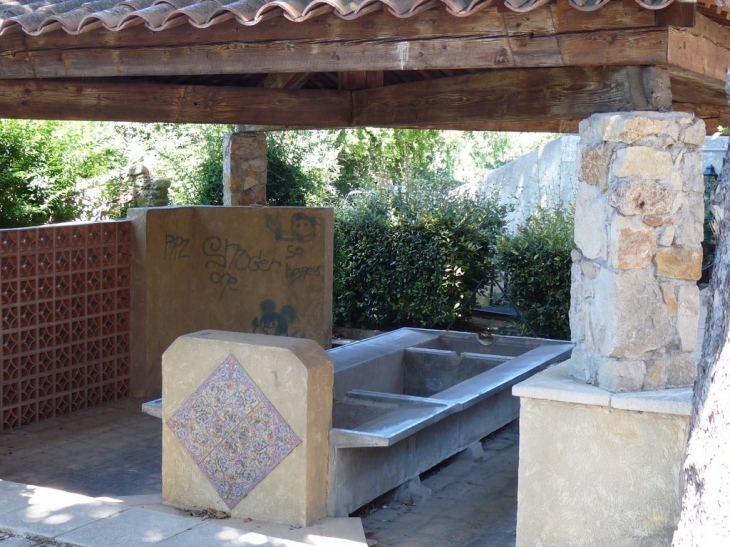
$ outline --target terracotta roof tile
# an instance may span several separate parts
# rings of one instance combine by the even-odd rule
[[[197,27],[208,27],[233,18],[243,25],[254,25],[273,16],[283,16],[293,21],[303,21],[330,11],[344,19],[353,19],[386,7],[395,16],[405,18],[443,3],[449,13],[455,16],[466,16],[501,1],[511,11],[527,13],[553,0],[121,0],[96,0],[89,2],[82,0],[45,0],[33,2],[26,0],[0,0],[0,34],[20,30],[33,36],[61,29],[70,34],[79,34],[102,26],[111,31],[119,31],[130,26],[145,24],[150,30],[159,31],[182,24],[190,24]],[[575,9],[586,11],[598,9],[610,0],[568,0]],[[635,0],[638,4],[647,9],[661,9],[674,0]],[[730,0],[698,0],[704,4],[730,10]]]

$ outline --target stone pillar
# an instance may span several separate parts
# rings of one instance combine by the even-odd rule
[[[223,148],[224,161],[223,166],[223,200],[225,206],[250,205],[266,205],[267,159],[267,147],[265,134],[261,132],[246,133],[238,132],[228,134],[224,137]]]
[[[687,113],[642,113],[597,114],[581,123],[577,166],[579,182],[575,215],[575,242],[578,249],[573,255],[570,321],[575,348],[571,361],[571,375],[612,392],[649,390],[692,385],[696,372],[693,354],[697,340],[699,294],[696,282],[701,274],[704,207],[701,147],[705,141],[705,123]]]
[[[333,366],[331,359],[317,343],[309,340],[208,330],[181,336],[163,354],[162,463],[163,503],[187,509],[224,511],[235,517],[299,526],[306,526],[326,517],[329,443],[328,437],[332,422]]]

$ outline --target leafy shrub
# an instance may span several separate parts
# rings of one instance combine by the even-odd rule
[[[74,190],[75,182],[80,179],[94,177],[106,171],[118,162],[121,156],[111,144],[111,134],[88,132],[88,124],[78,123],[44,122],[20,120],[0,120],[0,228],[19,227],[72,220],[78,215],[78,205]]]
[[[472,291],[483,276],[499,234],[504,226],[505,209],[497,205],[495,198],[471,198],[450,193],[448,185],[435,181],[383,188],[351,195],[337,210],[335,233],[335,322],[340,325],[367,328],[409,326],[438,327],[448,325],[456,315],[469,312],[464,307]]]
[[[540,209],[533,214],[514,236],[500,238],[497,247],[496,265],[504,278],[510,298],[539,336],[560,339],[570,339],[568,314],[570,305],[571,269],[571,252],[573,248],[573,213],[558,207],[554,210]],[[524,334],[529,333],[528,329],[524,328]]]

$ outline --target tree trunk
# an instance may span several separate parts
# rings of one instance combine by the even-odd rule
[[[684,468],[685,488],[679,525],[674,535],[672,547],[695,547],[730,546],[730,340],[729,336],[730,310],[730,148],[725,156],[724,162],[712,202],[712,207],[715,218],[713,229],[716,234],[716,256],[714,270],[708,290],[707,315],[703,345],[694,392],[689,438]],[[730,96],[730,73],[726,82],[726,90]]]

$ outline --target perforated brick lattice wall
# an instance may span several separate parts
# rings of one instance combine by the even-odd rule
[[[128,396],[130,377],[130,245],[131,223],[123,221],[61,225],[0,231],[0,332],[2,336],[0,430],[5,430]]]

